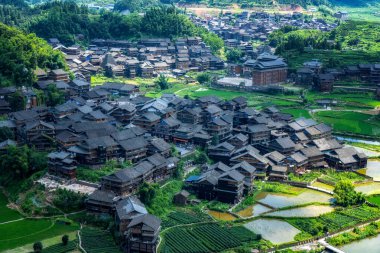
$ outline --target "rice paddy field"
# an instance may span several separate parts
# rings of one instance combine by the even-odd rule
[[[248,229],[256,234],[260,234],[263,238],[275,244],[280,244],[290,242],[295,240],[295,236],[301,232],[301,231],[288,223],[284,221],[273,219],[258,219],[245,224],[244,226]]]
[[[0,224],[4,222],[6,222],[19,219],[23,217],[18,213],[18,212],[7,207],[8,202],[5,196],[1,193],[0,194]]]
[[[320,111],[315,114],[315,118],[320,121],[330,125],[334,128],[335,131],[345,133],[351,133],[370,136],[380,136],[380,121],[378,117],[371,115],[357,112],[347,111]]]
[[[24,219],[22,220],[4,224],[0,224],[0,234],[2,235],[0,239],[0,252],[10,249],[16,248],[27,244],[46,239],[56,236],[61,235],[75,231],[79,229],[79,226],[75,224],[67,224],[63,221],[48,219]]]

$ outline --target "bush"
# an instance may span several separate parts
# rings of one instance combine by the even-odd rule
[[[58,189],[55,196],[53,200],[54,205],[62,210],[62,211],[67,212],[71,212],[80,210],[84,208],[84,201],[85,197],[83,194],[77,193],[63,189]]]
[[[346,180],[342,180],[337,183],[334,190],[334,197],[336,200],[337,204],[345,207],[353,205],[360,204],[364,203],[365,199],[363,194],[355,191],[354,186],[350,181]]]
[[[63,245],[67,245],[69,241],[69,236],[67,235],[63,235],[62,237],[62,241]]]
[[[40,242],[36,242],[33,244],[33,248],[34,252],[41,252],[43,248],[43,246],[41,242],[39,241]]]

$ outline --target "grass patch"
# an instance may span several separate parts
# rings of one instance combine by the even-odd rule
[[[44,248],[43,251],[44,253],[48,252],[68,252],[73,250],[68,248],[70,247],[64,247],[62,244],[62,235],[58,236],[52,237],[47,239],[41,240],[42,243]],[[32,251],[33,247],[33,243],[29,243],[17,248],[10,250],[5,251],[8,253],[29,253]],[[77,233],[76,231],[74,232],[66,233],[69,237],[70,244],[75,246],[74,250],[75,249],[78,242],[77,241]],[[57,248],[62,250],[63,251],[56,250],[58,251],[54,251],[55,245]],[[45,252],[45,250],[49,250],[47,251]]]
[[[380,195],[373,195],[371,196],[370,196],[366,199],[371,203],[377,205],[379,208],[380,206]]]
[[[284,113],[287,113],[292,115],[293,117],[298,118],[302,117],[307,118],[311,118],[311,115],[310,115],[308,110],[304,109],[290,108],[292,109],[286,109],[280,110]]]
[[[16,248],[29,243],[34,243],[34,242],[43,240],[54,236],[61,235],[77,230],[80,227],[76,224],[67,224],[63,222],[50,219],[27,219],[19,221],[0,225],[0,233],[2,236],[0,240],[0,251]]]
[[[313,172],[302,174],[304,175],[295,175],[294,173],[290,173],[289,176],[288,175],[290,181],[301,182],[309,183],[313,181],[322,175],[322,173],[317,171],[311,171]]]
[[[226,203],[220,202],[215,200],[211,200],[213,201],[208,202],[206,206],[209,210],[211,210],[223,212],[227,211],[227,210],[232,206]]]
[[[288,185],[275,182],[269,182],[255,181],[256,188],[259,190],[257,191],[264,192],[279,193],[296,195],[300,194],[304,189]]]
[[[353,172],[338,172],[334,170],[330,169],[324,172],[325,174],[321,177],[324,179],[331,182],[336,183],[342,180],[347,180],[353,182],[353,183],[356,182],[364,181],[366,178],[363,176]]]
[[[361,113],[357,112],[343,111],[320,111],[315,114],[316,119],[321,122],[331,125],[335,131],[339,132],[348,133],[346,132],[353,133],[362,135],[375,136],[380,136],[380,123],[379,119],[375,116]]]
[[[0,223],[15,220],[22,218],[22,216],[16,211],[7,207],[8,201],[5,195],[0,192]]]

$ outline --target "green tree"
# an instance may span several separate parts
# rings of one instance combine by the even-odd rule
[[[26,105],[26,101],[25,96],[19,91],[17,91],[9,97],[9,102],[10,106],[13,111],[17,111],[24,110]]]
[[[57,105],[62,104],[65,100],[64,93],[61,91],[57,89],[56,85],[52,84],[49,84],[47,88],[46,95],[47,99],[46,104],[53,107]]]
[[[184,174],[184,162],[181,160],[180,160],[177,165],[174,171],[174,175],[173,173],[174,178],[178,179],[182,179]]]
[[[208,162],[208,156],[203,152],[201,152],[197,157],[195,160],[195,163],[198,164],[204,164]]]
[[[365,198],[363,194],[359,192],[356,192],[353,184],[348,180],[341,180],[335,185],[334,192],[334,200],[335,198],[337,204],[345,207],[348,206],[364,203],[365,202]]]
[[[201,84],[205,84],[210,82],[211,78],[209,74],[207,73],[201,73],[197,75],[197,81]]]
[[[0,130],[0,142],[4,141],[8,139],[12,139],[13,140],[15,138],[14,133],[10,128],[6,127],[1,127]]]
[[[63,235],[62,238],[62,243],[63,245],[67,245],[69,241],[69,236],[67,235]]]
[[[8,175],[12,178],[16,177],[17,178],[25,178],[28,174],[29,170],[29,166],[28,155],[29,151],[27,147],[25,146],[20,147],[12,146],[8,146],[6,154],[0,155],[0,168],[3,175]]]
[[[58,189],[55,193],[55,195],[53,201],[54,205],[59,208],[63,211],[67,213],[70,212],[82,210],[84,208],[84,204],[85,196],[82,194],[74,192],[64,189]]]
[[[33,248],[34,252],[38,253],[41,252],[42,252],[43,246],[41,242],[39,240],[37,243],[36,241],[33,245]]]
[[[236,48],[230,48],[232,49],[228,49],[226,53],[227,60],[230,62],[236,63],[240,61],[241,57],[243,57],[243,53],[240,49]]]
[[[210,48],[213,53],[219,53],[220,50],[224,47],[224,43],[222,39],[217,35],[213,33],[201,29],[199,33],[202,39]]]
[[[164,90],[169,88],[169,84],[167,76],[166,78],[163,74],[160,74],[160,76],[158,78],[155,82],[156,88],[157,86],[160,90]]]
[[[18,86],[27,85],[31,85],[35,80],[34,70],[38,68],[46,69],[47,68],[54,69],[66,67],[63,55],[57,50],[53,50],[51,46],[48,45],[46,41],[37,37],[33,34],[27,34],[15,28],[7,26],[1,23],[0,24],[0,73],[1,86],[5,86],[15,84]]]
[[[151,205],[153,200],[156,195],[159,188],[160,187],[156,184],[150,184],[146,182],[144,182],[139,188],[138,194],[140,199],[145,205],[149,206]]]

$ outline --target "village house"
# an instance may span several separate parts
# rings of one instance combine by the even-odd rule
[[[59,151],[61,152],[55,151],[57,152],[52,152],[48,154],[48,168],[49,174],[55,175],[63,178],[72,179],[76,178],[76,166],[77,164],[70,153],[63,151]]]
[[[253,68],[252,74],[253,76],[253,85],[270,85],[284,83],[287,78],[287,64],[280,58],[276,56],[265,53],[259,56]]]

